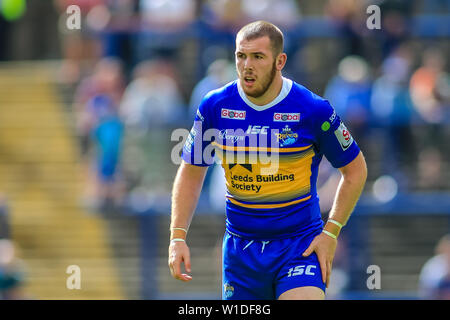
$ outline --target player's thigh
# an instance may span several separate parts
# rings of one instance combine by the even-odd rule
[[[299,287],[288,290],[281,294],[278,299],[281,300],[324,300],[325,296],[325,294],[323,290],[317,287],[311,286],[307,286],[303,287]]]
[[[248,246],[249,242],[248,240],[241,239],[230,234],[226,233],[224,238],[222,266],[223,266],[222,275],[222,282],[223,286],[222,293],[223,300],[259,300],[274,299],[273,288],[273,279],[271,274],[267,274],[260,268],[259,263],[261,259],[260,247],[255,243]]]
[[[299,246],[299,243],[293,242],[288,253],[288,258],[280,262],[281,266],[277,275],[275,285],[276,297],[280,297],[284,293],[295,288],[294,293],[300,292],[301,296],[309,295],[311,290],[313,295],[316,292],[326,292],[326,285],[323,281],[319,261],[315,252],[306,257],[302,256],[303,248]],[[309,290],[300,288],[309,288],[312,287],[315,289]],[[314,295],[312,299],[316,299],[319,295]],[[297,299],[304,299],[301,297]]]

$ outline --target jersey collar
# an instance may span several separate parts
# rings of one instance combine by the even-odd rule
[[[292,80],[283,77],[283,83],[282,88],[278,96],[268,104],[260,106],[253,103],[248,99],[245,93],[242,88],[239,80],[237,81],[237,85],[238,91],[240,96],[248,106],[256,110],[257,111],[262,111],[267,109],[277,104],[283,100],[289,93],[292,87]]]

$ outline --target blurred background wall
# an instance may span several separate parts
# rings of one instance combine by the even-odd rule
[[[190,129],[198,105],[204,94],[234,79],[234,35],[247,22],[263,19],[277,24],[285,33],[285,51],[289,58],[283,74],[328,99],[353,133],[368,161],[369,177],[363,195],[340,239],[329,294],[330,299],[450,298],[450,247],[448,238],[450,217],[450,81],[449,72],[450,0],[316,0],[175,0],[0,0],[0,298],[11,299],[219,299],[221,295],[220,252],[224,226],[224,181],[218,166],[210,167],[189,235],[194,280],[187,285],[171,279],[167,266],[170,191],[177,167],[170,156],[179,141],[171,141],[171,133],[178,128]],[[325,161],[321,164],[319,180],[323,217],[327,216],[340,174]],[[370,289],[368,266],[377,265],[381,271],[381,288]],[[368,29],[369,5],[380,7],[380,29]],[[69,289],[78,279],[68,266],[79,266],[81,289]],[[76,4],[80,14],[80,29],[70,30],[79,12],[66,10]]]

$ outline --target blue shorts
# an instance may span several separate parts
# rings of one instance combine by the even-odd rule
[[[325,292],[326,285],[322,280],[321,269],[315,252],[306,258],[301,255],[307,248],[315,236],[319,234],[320,230],[310,234],[290,238],[270,241],[250,240],[239,237],[226,232],[223,243],[222,299],[227,300],[276,300],[283,292],[297,287],[312,286],[320,288]]]

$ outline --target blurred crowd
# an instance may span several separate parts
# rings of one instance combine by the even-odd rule
[[[155,131],[167,131],[166,140],[170,135],[170,130],[177,127],[189,128],[197,107],[206,92],[235,79],[233,60],[235,33],[244,23],[258,19],[266,19],[280,26],[286,37],[285,51],[289,54],[285,74],[328,99],[348,125],[368,159],[371,181],[388,176],[400,192],[448,189],[449,133],[450,77],[448,71],[448,42],[441,39],[424,39],[412,34],[408,24],[416,13],[428,14],[449,12],[449,1],[377,1],[382,11],[381,30],[369,30],[366,25],[365,1],[327,0],[320,7],[293,0],[274,1],[232,0],[203,1],[185,0],[175,2],[162,0],[78,0],[82,16],[81,30],[69,31],[65,26],[66,8],[72,1],[54,0],[60,14],[60,30],[64,61],[59,77],[62,83],[76,86],[74,108],[82,155],[91,178],[86,200],[93,205],[120,205],[130,194],[137,207],[145,206],[142,199],[148,199],[150,194],[165,194],[171,186],[156,180],[150,155],[162,150],[150,144],[151,136],[158,142]],[[206,194],[210,181],[222,178],[211,169],[206,181]],[[333,170],[324,169],[324,184],[333,177]],[[324,16],[321,20],[303,13],[315,10]],[[211,197],[218,199],[220,195],[211,187]]]
[[[329,100],[352,132],[365,154],[369,165],[369,182],[366,187],[403,192],[422,190],[440,190],[449,188],[449,115],[450,93],[448,23],[440,24],[450,13],[450,0],[380,0],[376,1],[342,0],[303,1],[289,0],[80,0],[75,3],[80,9],[80,29],[69,30],[67,22],[76,12],[67,9],[74,2],[69,0],[35,1],[0,0],[3,4],[0,16],[0,43],[16,43],[10,37],[24,36],[34,48],[40,48],[46,40],[33,34],[32,24],[40,23],[39,32],[56,33],[63,62],[58,75],[59,83],[74,88],[73,108],[81,151],[89,181],[85,202],[95,206],[115,206],[128,200],[140,207],[155,203],[169,191],[174,167],[167,165],[168,159],[157,154],[171,152],[170,148],[164,149],[173,128],[189,128],[200,100],[205,93],[234,79],[234,40],[236,31],[245,23],[259,19],[266,19],[278,25],[285,33],[285,49],[288,59],[284,74]],[[366,25],[368,14],[365,9],[373,3],[381,8],[381,29],[370,30]],[[0,60],[6,58],[14,46],[0,46]],[[332,169],[323,168],[324,184],[335,175]],[[14,20],[21,15],[29,15],[21,24],[14,32]],[[209,183],[221,176],[211,171],[205,183]],[[18,59],[27,54],[27,50],[17,50]],[[211,187],[211,195],[219,192]],[[21,33],[27,27],[28,33]]]
[[[440,238],[435,248],[435,255],[428,259],[421,269],[419,280],[419,294],[422,299],[429,299],[450,300],[450,234],[446,234]]]

